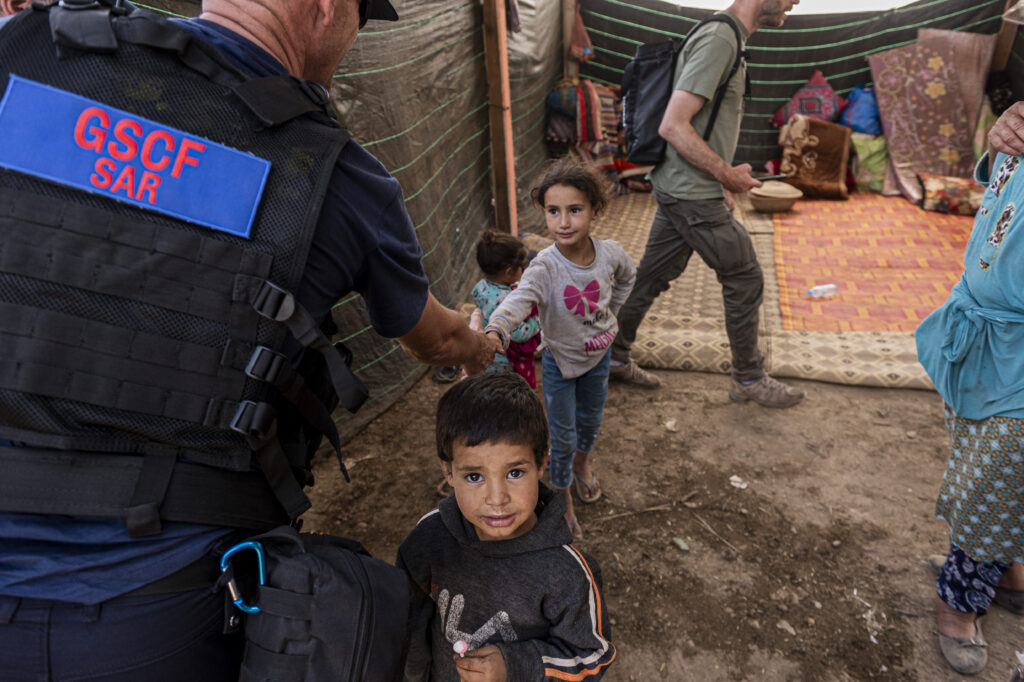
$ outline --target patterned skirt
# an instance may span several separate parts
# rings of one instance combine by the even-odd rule
[[[980,420],[973,420],[955,416],[947,405],[945,419],[952,446],[952,452],[939,493],[936,508],[937,516],[949,523],[950,539],[976,561],[1024,562],[1024,420],[998,416]]]

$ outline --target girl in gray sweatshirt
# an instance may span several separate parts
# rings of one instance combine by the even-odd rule
[[[583,537],[569,491],[574,478],[581,502],[593,503],[602,495],[589,458],[599,432],[608,385],[609,349],[618,331],[617,313],[632,289],[637,272],[631,259],[617,242],[590,237],[592,220],[608,203],[603,184],[593,171],[567,156],[549,166],[532,196],[543,210],[554,244],[540,252],[523,273],[518,289],[509,294],[494,312],[485,331],[496,335],[507,349],[511,333],[536,305],[546,346],[542,361],[542,380],[551,437],[551,486],[564,492],[567,519],[575,539]]]

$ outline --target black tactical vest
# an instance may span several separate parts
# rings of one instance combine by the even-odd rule
[[[339,447],[330,411],[338,400],[354,411],[366,393],[310,315],[294,300],[335,159],[350,137],[335,122],[323,88],[289,76],[254,79],[244,77],[207,44],[170,22],[108,0],[85,7],[36,7],[13,18],[0,33],[0,87],[7,89],[12,74],[185,133],[269,161],[270,167],[248,239],[122,201],[110,192],[88,191],[6,168],[0,170],[0,438],[20,446],[0,448],[0,511],[123,517],[134,536],[159,532],[161,519],[263,529],[292,520],[310,506],[294,473],[307,467],[311,444],[300,437],[310,429],[279,429],[281,411],[300,416]],[[319,351],[333,381],[326,389],[311,386],[312,376],[294,370],[281,351],[288,332],[303,345]],[[91,120],[91,141],[115,132],[103,128],[101,115]],[[169,137],[150,146],[150,161],[174,147]],[[138,188],[121,183],[122,194],[147,196],[138,177]],[[221,177],[217,191],[231,197],[233,177]],[[115,158],[106,167],[114,176],[125,163]],[[53,135],[71,135],[74,131],[55,129]],[[126,155],[127,145],[108,149]],[[96,142],[98,158],[108,148]],[[34,112],[44,122],[48,111]]]

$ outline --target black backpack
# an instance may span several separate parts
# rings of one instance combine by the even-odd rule
[[[628,161],[637,164],[657,164],[664,158],[667,142],[659,135],[658,130],[672,92],[675,69],[678,57],[687,40],[703,26],[711,22],[725,22],[732,28],[736,36],[737,47],[742,44],[740,33],[733,19],[727,14],[717,13],[701,21],[683,37],[638,46],[635,57],[626,66],[623,77],[622,88],[623,123]],[[738,50],[728,77],[716,91],[712,103],[712,110],[703,137],[706,142],[709,138],[728,84],[748,54],[745,50]]]
[[[239,682],[398,682],[402,678],[408,639],[409,581],[404,572],[385,562],[370,557],[358,542],[333,536],[298,532],[285,525],[232,547],[223,557],[221,585],[227,585],[233,615],[244,612],[245,651]],[[238,627],[237,616],[228,621],[231,628]]]

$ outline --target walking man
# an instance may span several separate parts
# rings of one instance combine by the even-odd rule
[[[777,381],[763,372],[764,359],[757,346],[758,310],[763,296],[763,275],[749,234],[730,212],[734,204],[730,193],[742,193],[762,184],[752,177],[750,164],[731,165],[737,144],[746,84],[746,63],[742,63],[730,80],[729,75],[737,54],[757,28],[782,26],[788,12],[800,0],[736,0],[722,13],[729,22],[709,22],[688,38],[677,62],[673,91],[658,132],[669,143],[665,156],[650,174],[658,206],[632,293],[619,313],[620,332],[612,347],[611,379],[649,388],[659,387],[660,379],[638,367],[629,354],[639,326],[654,300],[684,271],[694,250],[716,272],[723,289],[726,327],[732,354],[731,399],[740,403],[751,400],[768,407],[785,408],[803,401],[805,393]],[[725,91],[721,107],[707,142],[702,138],[711,116],[713,95],[724,83]]]

